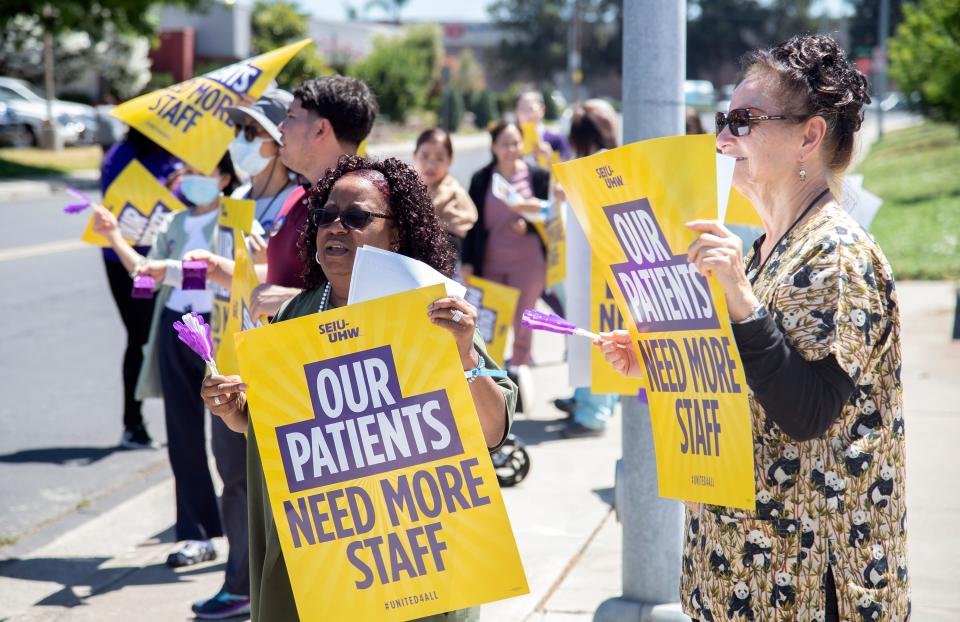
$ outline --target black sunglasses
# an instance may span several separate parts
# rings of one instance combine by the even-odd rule
[[[242,133],[247,142],[251,142],[260,135],[261,129],[259,125],[239,125],[235,125],[235,135],[239,135]],[[263,136],[267,135],[265,131],[263,131]]]
[[[310,212],[310,218],[313,225],[319,228],[330,226],[339,219],[344,228],[351,230],[361,230],[368,226],[373,218],[394,219],[392,215],[376,213],[352,207],[342,212],[338,210],[325,207],[315,207]]]
[[[738,137],[748,136],[750,132],[751,126],[754,122],[773,120],[786,120],[788,117],[784,115],[752,115],[747,108],[730,110],[728,113],[716,112],[716,135],[720,135],[724,128],[729,125],[731,134]]]

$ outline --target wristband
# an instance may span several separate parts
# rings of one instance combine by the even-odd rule
[[[500,378],[507,377],[507,373],[505,370],[495,369],[485,369],[485,361],[482,356],[478,356],[478,361],[477,366],[472,369],[463,371],[467,382],[470,383],[474,382],[478,377],[482,376]]]

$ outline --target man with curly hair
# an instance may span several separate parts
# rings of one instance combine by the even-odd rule
[[[294,92],[294,98],[285,119],[279,126],[282,142],[279,152],[282,163],[303,178],[305,186],[296,190],[288,197],[269,234],[267,253],[267,271],[265,283],[254,290],[251,300],[251,314],[260,315],[274,316],[281,305],[304,289],[303,276],[304,267],[297,247],[300,232],[306,223],[308,210],[306,193],[330,169],[334,168],[342,155],[353,155],[372,128],[378,109],[375,96],[363,80],[341,76],[325,76],[305,81]]]

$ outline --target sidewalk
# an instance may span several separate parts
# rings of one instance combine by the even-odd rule
[[[537,335],[537,406],[532,416],[518,418],[513,430],[528,443],[532,466],[529,477],[517,487],[502,491],[529,581],[531,594],[483,606],[483,622],[589,622],[600,602],[620,594],[620,527],[611,509],[614,464],[620,453],[620,421],[617,415],[606,437],[568,442],[558,438],[559,419],[549,401],[567,393],[562,341],[554,335]],[[140,622],[190,620],[189,603],[214,593],[222,581],[223,559],[177,572],[162,565],[172,545],[173,493],[169,479],[19,560],[0,563],[0,621],[104,621],[136,619]],[[909,530],[914,619],[934,622],[960,620],[960,604],[954,595],[960,570],[960,536],[954,526],[960,515],[960,499],[950,493],[960,479],[960,464],[953,459],[956,439],[960,438],[960,404],[954,388],[960,363],[960,344],[950,341],[954,307],[953,283],[900,283],[904,347],[907,426]]]

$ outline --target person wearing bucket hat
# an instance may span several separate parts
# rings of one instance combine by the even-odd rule
[[[286,116],[294,96],[289,92],[278,88],[268,92],[250,106],[234,106],[225,108],[236,129],[236,137],[228,147],[234,164],[251,178],[234,193],[234,198],[251,199],[256,201],[255,219],[266,231],[270,230],[287,197],[297,186],[296,175],[284,165],[279,156],[279,148],[283,141],[278,126]]]

